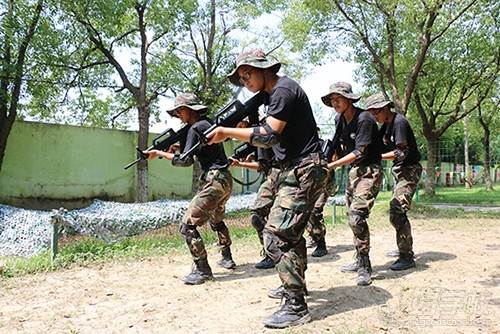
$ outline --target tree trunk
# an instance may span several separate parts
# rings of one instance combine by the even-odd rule
[[[472,187],[472,173],[469,162],[469,140],[468,125],[469,115],[465,116],[463,121],[464,125],[464,159],[465,177],[464,182],[466,190],[467,189],[471,189]]]
[[[137,165],[137,171],[136,175],[137,179],[136,188],[136,202],[144,202],[148,201],[149,197],[148,174],[148,165],[147,160],[141,160]],[[145,103],[141,103],[138,108],[139,118],[138,146],[141,151],[147,149],[149,129],[149,106]]]
[[[8,137],[10,133],[15,119],[15,114],[13,118],[10,114],[9,117],[6,117],[1,120],[0,125],[0,173],[2,168],[2,167],[6,149]]]
[[[492,181],[490,171],[490,162],[491,158],[490,145],[490,135],[489,130],[485,129],[485,132],[483,140],[484,148],[485,149],[484,154],[484,170],[483,168],[484,175],[485,187],[486,191],[492,191],[493,189]]]
[[[427,177],[425,181],[424,188],[426,196],[435,196],[436,177],[436,173],[435,169],[437,160],[438,144],[438,139],[434,137],[426,138],[427,142],[427,160],[428,158],[426,170]]]
[[[493,186],[491,178],[490,169],[491,154],[490,145],[490,125],[489,121],[485,117],[482,112],[481,104],[478,105],[479,121],[483,128],[484,132],[483,140],[482,140],[484,147],[484,167],[483,171],[485,186],[486,191],[493,191]],[[496,168],[495,170],[495,179],[496,177]],[[491,117],[489,120],[491,121]]]
[[[490,171],[491,152],[490,149],[490,131],[487,125],[482,122],[480,123],[482,124],[484,131],[484,136],[482,141],[484,146],[484,164],[483,168],[485,187],[486,191],[492,191],[493,189],[492,181]]]

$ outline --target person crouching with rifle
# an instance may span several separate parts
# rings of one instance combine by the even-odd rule
[[[190,203],[182,221],[180,232],[184,237],[191,253],[194,263],[192,272],[182,279],[186,284],[191,285],[201,284],[208,280],[213,279],[212,271],[207,259],[207,253],[201,236],[197,228],[208,221],[212,229],[217,233],[219,245],[221,249],[222,258],[218,263],[222,268],[233,269],[236,265],[232,258],[230,247],[231,241],[228,228],[223,221],[226,203],[230,196],[232,189],[232,178],[228,169],[229,163],[221,143],[217,144],[200,146],[194,153],[203,171],[199,181],[199,190]],[[190,125],[185,141],[180,141],[180,151],[185,152],[199,142],[199,135],[212,125],[205,117],[208,108],[201,104],[196,96],[190,93],[185,93],[176,97],[173,108],[167,111],[172,117],[177,117],[184,123]],[[173,166],[186,167],[191,166],[194,162],[193,154],[181,159],[179,154],[174,154],[175,148],[171,147],[167,152],[156,150],[145,151],[149,160],[161,157],[172,161]]]

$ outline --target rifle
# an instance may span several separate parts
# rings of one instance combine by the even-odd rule
[[[165,151],[172,145],[176,143],[187,136],[189,128],[188,124],[177,131],[177,132],[170,128],[160,134],[154,138],[151,146],[146,149],[148,151],[153,149]],[[147,160],[148,154],[143,153],[137,146],[136,148],[138,154],[138,158],[134,161],[126,165],[123,169],[127,169],[129,168],[137,163],[142,160]]]
[[[326,140],[323,145],[322,148],[323,155],[327,161],[328,163],[331,160],[335,152],[335,147],[337,147],[340,143],[340,137],[343,130],[343,124],[341,118],[339,118],[336,125],[336,130],[334,135],[332,139]]]
[[[207,144],[208,140],[206,136],[219,126],[230,127],[235,127],[237,123],[248,117],[251,124],[255,125],[259,123],[258,109],[267,99],[267,92],[261,91],[243,104],[238,100],[234,100],[220,110],[216,115],[214,124],[202,133],[198,133],[199,137],[199,141],[189,150],[181,155],[179,159],[184,159],[188,156],[192,155],[194,151],[198,149],[199,147]]]
[[[257,148],[245,142],[234,149],[233,154],[230,158],[236,160],[242,160],[244,159],[251,154],[256,153]]]
[[[334,152],[333,146],[334,142],[332,140],[328,139],[329,140],[325,140],[323,144],[321,149],[323,153],[323,155],[327,161],[328,163],[332,159]]]

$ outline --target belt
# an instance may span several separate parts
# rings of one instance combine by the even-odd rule
[[[321,153],[316,152],[314,153],[309,153],[305,155],[289,160],[277,163],[279,168],[282,170],[286,170],[297,166],[301,163],[306,160],[313,160],[317,159],[319,163],[322,157]]]

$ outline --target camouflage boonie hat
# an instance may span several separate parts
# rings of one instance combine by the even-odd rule
[[[234,85],[239,86],[243,86],[239,80],[239,75],[237,71],[241,66],[246,65],[256,68],[263,69],[271,68],[274,73],[278,72],[282,64],[277,60],[268,56],[260,49],[255,49],[257,50],[252,50],[241,53],[236,59],[235,69],[230,73],[227,76],[230,82]]]
[[[370,96],[364,101],[365,103],[365,109],[378,109],[382,108],[386,106],[389,106],[389,108],[393,108],[394,107],[394,103],[387,98],[385,97],[383,93],[377,93]]]
[[[177,96],[174,101],[174,107],[170,109],[167,109],[168,114],[173,117],[178,117],[175,112],[178,109],[182,107],[186,107],[190,109],[198,112],[202,114],[207,110],[207,106],[201,104],[198,98],[195,94],[191,93],[185,93]]]
[[[338,94],[343,96],[353,101],[353,103],[358,102],[361,97],[361,95],[353,93],[351,84],[350,84],[346,82],[336,82],[329,87],[329,93],[327,94],[321,98],[324,104],[328,106],[328,107],[332,107],[331,102],[331,95],[334,94]]]

